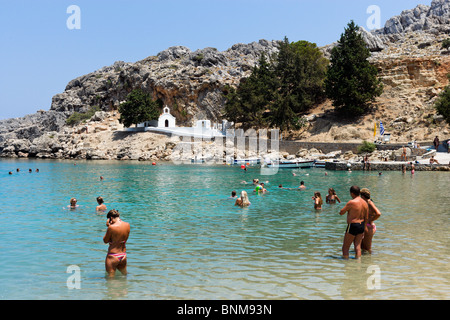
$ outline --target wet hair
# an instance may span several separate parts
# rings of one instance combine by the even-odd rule
[[[360,192],[361,196],[367,199],[370,199],[370,193],[369,189],[365,188],[362,188]]]
[[[247,192],[242,190],[241,195],[242,206],[248,206],[250,204]]]
[[[73,202],[77,202],[76,198],[71,198],[70,201],[71,205]]]
[[[104,202],[104,201],[102,197],[100,196],[98,197],[96,198],[98,199],[96,199],[99,204],[105,203]]]
[[[233,190],[231,193],[231,194],[233,197],[236,196],[236,191]]]
[[[300,184],[303,185],[304,185],[304,181],[301,181]]]
[[[114,209],[113,209],[109,211],[107,215],[107,219],[114,218],[118,218],[120,215],[119,211]]]
[[[350,193],[352,193],[357,196],[361,195],[360,194],[360,188],[357,186],[352,186],[350,189]]]

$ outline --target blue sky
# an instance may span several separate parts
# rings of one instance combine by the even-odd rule
[[[357,24],[367,29],[367,19],[372,15],[366,11],[369,6],[376,5],[380,8],[381,27],[391,17],[420,4],[430,5],[431,0],[317,0],[313,1],[295,0],[191,0],[187,1],[175,0],[156,1],[150,0],[18,0],[10,1],[0,0],[0,119],[14,118],[33,113],[40,109],[50,110],[52,95],[63,92],[68,81],[119,61],[134,62],[176,45],[186,46],[193,51],[207,47],[215,47],[222,52],[236,43],[249,43],[260,39],[280,40],[287,36],[290,41],[306,40],[322,46],[338,40],[348,22],[353,19]],[[66,22],[73,15],[66,10],[71,4],[80,7],[80,29],[68,29]]]

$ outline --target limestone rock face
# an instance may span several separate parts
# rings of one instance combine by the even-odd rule
[[[200,117],[208,116],[210,120],[217,120],[221,113],[224,102],[222,95],[223,87],[227,85],[236,86],[241,78],[249,75],[253,67],[257,62],[262,52],[270,55],[278,51],[277,41],[260,40],[249,44],[236,44],[226,51],[220,52],[214,48],[205,48],[192,52],[189,48],[180,46],[171,47],[153,56],[134,63],[117,62],[112,65],[70,81],[63,93],[55,95],[52,100],[51,110],[69,112],[82,112],[87,110],[92,106],[98,106],[104,111],[115,110],[133,89],[140,88],[153,94],[154,99],[158,98],[172,108],[171,112],[176,116],[179,123],[191,124]]]

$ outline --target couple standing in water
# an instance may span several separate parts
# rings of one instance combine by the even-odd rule
[[[352,186],[350,189],[350,194],[352,198],[339,212],[340,215],[347,213],[347,227],[344,238],[342,249],[342,254],[344,259],[349,259],[349,249],[352,243],[354,244],[355,252],[355,258],[360,258],[363,249],[371,253],[372,238],[375,233],[376,229],[374,222],[376,220],[380,217],[381,213],[370,198],[370,191],[366,188],[361,189],[357,186]]]

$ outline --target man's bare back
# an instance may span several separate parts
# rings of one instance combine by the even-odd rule
[[[346,212],[348,212],[347,215],[347,222],[348,224],[355,223],[360,223],[366,220],[367,219],[368,211],[368,206],[367,204],[361,197],[357,196],[346,204],[343,209],[340,210],[340,215],[342,215]]]

